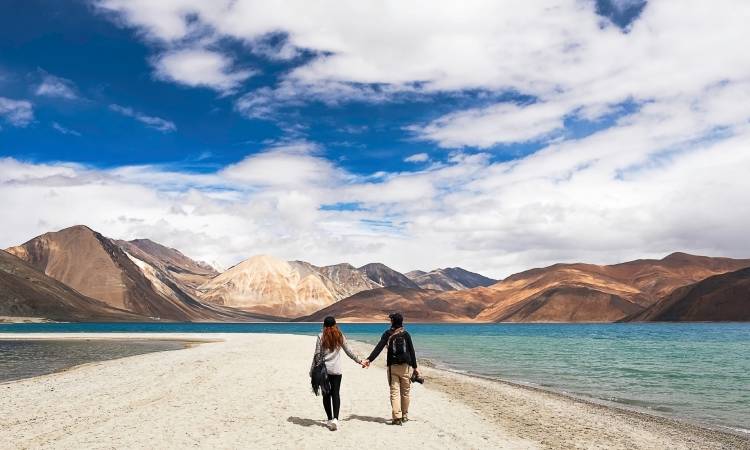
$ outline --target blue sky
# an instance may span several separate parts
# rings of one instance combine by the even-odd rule
[[[364,2],[358,7],[331,1],[315,5],[294,0],[271,5],[249,0],[235,2],[84,0],[64,2],[7,1],[0,5],[0,157],[6,210],[17,212],[0,245],[13,245],[38,233],[84,222],[116,238],[150,237],[222,266],[259,252],[322,263],[381,261],[403,270],[460,264],[498,277],[534,265],[575,260],[610,262],[640,256],[661,256],[675,250],[737,255],[749,250],[730,245],[736,224],[747,223],[746,208],[727,213],[713,195],[742,187],[731,171],[746,160],[736,160],[750,114],[741,106],[750,76],[740,44],[746,32],[730,11],[742,3],[720,2],[708,9],[699,2],[654,4],[639,0],[544,0],[536,4],[471,1],[459,8],[450,2]],[[700,196],[713,217],[722,217],[721,233],[698,235],[700,227],[684,224],[691,205],[679,202],[694,187],[662,180],[692,176],[691,158],[728,162],[719,187]],[[660,201],[673,203],[672,220],[660,219]],[[144,199],[142,204],[102,194],[108,190]],[[38,206],[30,213],[16,199],[24,199]]]
[[[534,102],[534,97],[511,92],[493,92],[484,90],[405,95],[378,102],[348,101],[333,105],[314,100],[282,109],[272,118],[245,118],[234,109],[234,100],[243,93],[275,85],[282,75],[311,57],[303,55],[293,61],[278,61],[253,54],[239,43],[227,40],[219,46],[236,58],[235,65],[255,70],[257,74],[244,81],[231,94],[219,93],[207,87],[194,88],[155,78],[150,60],[155,55],[154,46],[139,38],[139,31],[131,27],[117,26],[111,15],[99,11],[89,2],[12,1],[3,3],[0,19],[0,51],[3,77],[0,92],[9,98],[34,98],[34,121],[26,127],[6,127],[0,136],[3,155],[31,161],[71,161],[102,167],[136,164],[171,164],[195,171],[208,171],[243,159],[247,154],[260,151],[271,142],[305,139],[320,144],[326,155],[354,173],[365,174],[381,171],[414,170],[416,165],[403,161],[410,155],[427,152],[433,160],[443,160],[447,152],[433,143],[420,141],[406,128],[414,124],[426,123],[454,110],[481,106],[501,100],[512,102]],[[160,131],[109,109],[114,104],[129,108],[144,115],[161,118],[174,124],[176,130]],[[37,86],[50,76],[58,78],[70,87],[76,98],[35,96]],[[540,141],[494,146],[493,160],[509,159],[540,149]],[[635,14],[628,9],[624,19],[621,10],[600,2],[597,11],[625,26]],[[567,127],[567,132],[576,136],[598,126],[589,122]],[[464,150],[469,152],[477,150],[468,145]],[[60,128],[72,131],[66,135]]]

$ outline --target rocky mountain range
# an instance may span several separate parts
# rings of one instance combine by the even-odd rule
[[[345,263],[320,267],[304,261],[285,261],[266,255],[254,256],[220,273],[211,266],[194,260],[176,250],[146,239],[127,241],[109,239],[85,226],[75,226],[57,232],[47,233],[0,254],[0,316],[41,317],[53,320],[145,320],[202,321],[319,320],[330,314],[343,321],[384,321],[390,312],[401,311],[412,321],[461,322],[609,322],[631,320],[749,320],[750,259],[716,258],[675,253],[659,260],[638,260],[614,265],[560,264],[521,272],[497,281],[458,267],[401,273],[377,262],[358,267]]]
[[[678,288],[662,299],[647,309],[627,319],[629,321],[750,321],[750,268],[746,268],[736,271],[712,276],[696,283]]]
[[[0,316],[37,318],[60,321],[91,321],[95,320],[114,321],[133,321],[142,320],[142,317],[124,310],[111,307],[103,302],[85,296],[65,284],[46,275],[24,261],[0,249]]]
[[[451,267],[453,268],[437,269],[427,272],[419,270],[412,271],[405,274],[408,278],[418,285],[419,288],[443,291],[456,290],[462,290],[495,284],[498,280],[492,279],[466,270],[459,267]]]
[[[660,260],[640,260],[606,266],[587,264],[559,264],[518,273],[492,285],[456,291],[417,290],[411,289],[369,291],[343,300],[304,319],[317,321],[326,314],[336,315],[340,320],[365,321],[386,317],[389,311],[406,309],[420,303],[411,320],[432,321],[524,322],[612,322],[635,317],[676,290],[713,276],[750,266],[750,260],[714,258],[675,253]],[[701,314],[696,314],[688,320],[700,320]],[[419,273],[411,272],[412,278],[420,277]],[[462,309],[462,305],[473,305],[468,309]]]
[[[141,250],[137,245],[107,238],[85,226],[75,226],[56,232],[46,233],[18,246],[9,248],[7,252],[26,262],[40,272],[68,286],[83,295],[97,300],[111,307],[141,316],[142,320],[197,321],[210,320],[223,320],[242,321],[263,319],[263,317],[241,311],[204,303],[191,294],[191,288],[170,274],[173,270],[187,272],[191,265],[183,267],[168,258],[164,259]]]
[[[312,322],[322,321],[326,316],[331,315],[342,321],[355,322],[387,322],[390,312],[401,312],[410,322],[472,322],[479,313],[493,302],[491,292],[480,288],[475,291],[442,291],[419,289],[395,286],[364,291],[335,303],[306,317],[297,320]]]
[[[373,263],[357,268],[347,263],[325,266],[318,266],[302,261],[284,261],[268,255],[258,255],[240,263],[197,288],[200,296],[204,301],[263,314],[270,314],[289,319],[306,316],[344,299],[365,291],[387,287],[399,287],[419,289],[418,285],[402,274],[380,263]]]

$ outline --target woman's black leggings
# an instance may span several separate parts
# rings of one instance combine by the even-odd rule
[[[328,375],[331,388],[329,395],[323,394],[323,403],[328,419],[329,420],[338,419],[340,407],[340,397],[339,393],[342,379],[342,375]]]

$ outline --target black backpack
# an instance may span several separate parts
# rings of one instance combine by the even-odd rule
[[[389,344],[391,352],[392,357],[392,361],[397,364],[401,364],[410,362],[407,347],[407,342],[405,336],[405,331],[401,331],[395,333],[391,335]]]

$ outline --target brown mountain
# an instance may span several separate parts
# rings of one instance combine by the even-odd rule
[[[722,273],[738,267],[750,266],[750,260],[735,260],[724,258],[711,258],[677,253],[660,260],[641,260],[608,266],[585,264],[559,264],[545,268],[535,269],[516,274],[490,286],[457,291],[443,291],[396,287],[364,291],[333,304],[320,311],[300,319],[317,321],[330,314],[346,321],[361,321],[384,320],[390,312],[400,310],[416,321],[536,322],[611,322],[635,315],[654,303],[666,292],[717,273]],[[416,278],[424,276],[427,272],[411,272],[411,277]]]
[[[152,265],[126,252],[112,240],[84,226],[75,226],[57,232],[47,233],[6,251],[26,261],[38,270],[73,288],[82,294],[101,301],[112,307],[129,311],[147,317],[178,321],[209,320],[251,320],[259,317],[245,313],[202,303],[183,289],[181,285],[156,265]]]
[[[371,280],[367,275],[350,264],[346,263],[319,267],[318,272],[337,286],[338,286],[339,300],[350,296],[362,291],[383,287]]]
[[[179,251],[175,249],[167,247],[147,239],[136,239],[129,241],[116,241],[122,248],[132,255],[151,264],[158,267],[186,286],[192,288],[196,288],[200,285],[219,274],[214,268],[205,263],[196,261],[186,256]]]
[[[636,288],[601,273],[598,266],[577,264],[575,265],[558,265],[543,269],[535,269],[510,276],[504,280],[489,287],[494,293],[494,303],[477,316],[477,320],[491,322],[562,322],[571,321],[604,322],[614,321],[643,309],[638,302],[643,301],[641,292]]]
[[[691,255],[685,253],[675,252],[660,260],[645,259],[607,266],[599,266],[603,272],[614,278],[638,288],[648,300],[652,304],[679,287],[698,282],[711,276],[738,270],[750,266],[750,259],[737,259]]]
[[[493,301],[492,292],[487,290],[483,293],[481,287],[467,296],[466,291],[454,291],[444,292],[394,286],[364,291],[335,303],[310,315],[296,319],[300,321],[308,321],[313,322],[322,321],[326,316],[331,315],[344,322],[387,322],[389,314],[393,312],[401,312],[409,322],[465,322],[472,321],[480,311]]]
[[[146,318],[129,312],[111,307],[102,302],[87,297],[64,284],[40,272],[24,261],[0,249],[0,316],[45,318],[58,321],[140,321]]]
[[[661,298],[679,287],[702,280],[710,276],[750,266],[750,260],[741,260],[695,256],[682,253],[674,253],[660,260],[640,260],[607,266],[584,264],[558,264],[546,268],[534,269],[516,274],[490,287],[496,294],[496,303],[478,315],[477,320],[486,321],[525,321],[561,322],[570,321],[605,322],[620,320],[652,305]]]
[[[750,267],[740,270],[710,277],[697,283],[681,287],[675,290],[663,299],[644,311],[628,319],[630,321],[750,321]]]
[[[294,264],[266,255],[258,255],[238,264],[199,287],[201,298],[209,302],[258,313],[290,318],[306,314],[325,307],[337,300],[335,293],[331,292],[314,268],[301,264]]]
[[[453,268],[437,269],[427,272],[417,270],[406,273],[405,275],[423,289],[428,289],[444,291],[455,290],[463,290],[478,287],[484,287],[492,285],[498,281],[473,272],[468,271],[459,267],[451,267]]]
[[[403,274],[381,263],[369,263],[357,269],[366,275],[372,281],[382,287],[402,287],[419,289],[418,285]]]
[[[266,255],[259,255],[242,262],[200,286],[198,290],[200,297],[206,301],[254,312],[292,318],[310,314],[342,299],[363,291],[383,287],[368,276],[365,270],[356,268],[346,263],[320,267],[303,261],[285,261]],[[402,282],[401,278],[411,285],[415,285],[401,274],[381,265],[371,265],[370,275],[383,275],[378,279],[384,282]]]

